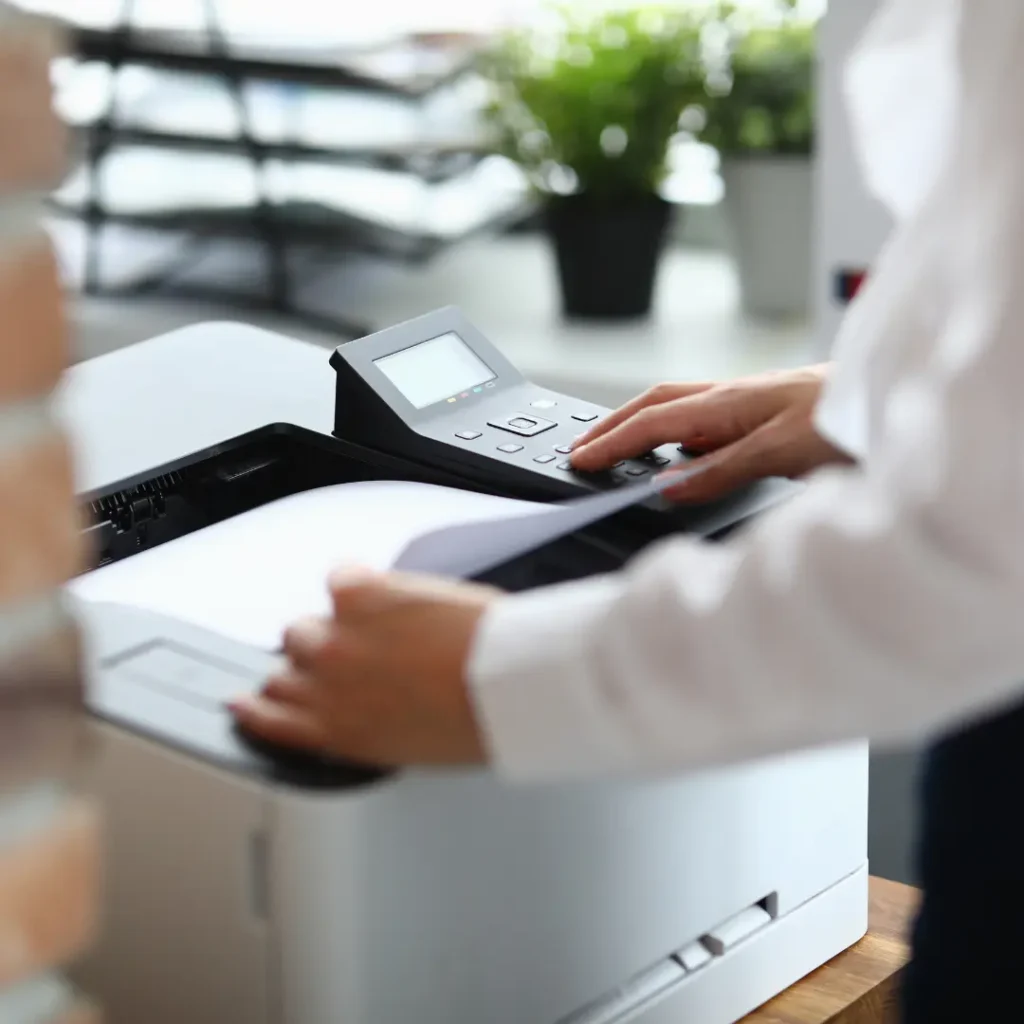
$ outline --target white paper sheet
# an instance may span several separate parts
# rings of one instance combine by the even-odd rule
[[[300,616],[329,614],[326,578],[332,569],[350,564],[382,570],[389,568],[409,541],[424,531],[462,521],[544,510],[544,506],[416,483],[377,481],[341,485],[308,491],[266,505],[72,580],[68,589],[81,599],[125,604],[181,619],[264,649],[277,649],[285,626]]]
[[[676,485],[696,472],[682,470],[660,476],[646,483],[552,505],[537,506],[521,511],[510,509],[501,519],[445,525],[413,539],[394,562],[394,568],[402,571],[440,574],[463,578],[473,577],[641,502],[670,486]]]
[[[663,479],[559,505],[540,504],[415,483],[381,481],[346,484],[304,492],[255,509],[73,580],[68,588],[78,599],[125,604],[183,620],[266,650],[277,650],[285,626],[304,616],[330,614],[326,580],[331,570],[350,564],[381,570],[392,568],[464,577],[475,575],[646,498],[671,482]]]

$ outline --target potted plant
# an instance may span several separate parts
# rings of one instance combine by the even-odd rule
[[[496,90],[489,116],[499,150],[523,168],[542,199],[544,217],[556,256],[565,315],[590,318],[639,317],[649,313],[659,259],[672,209],[658,192],[667,174],[670,143],[679,130],[680,115],[702,95],[699,19],[689,10],[658,7],[595,14],[563,7],[554,12],[554,23],[504,36],[489,63]]]
[[[812,288],[815,120],[815,23],[801,16],[793,0],[779,0],[776,10],[756,19],[730,4],[720,4],[715,19],[721,46],[707,67],[704,141],[719,149],[725,186],[724,210],[728,240],[738,269],[743,309],[750,316],[775,318],[807,315]]]

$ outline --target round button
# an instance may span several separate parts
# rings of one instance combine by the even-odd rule
[[[557,401],[546,399],[540,399],[531,402],[531,407],[542,409],[550,409],[557,406]]]

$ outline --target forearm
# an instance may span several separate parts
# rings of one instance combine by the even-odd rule
[[[622,575],[511,599],[493,609],[480,632],[471,669],[478,708],[498,768],[517,778],[539,778],[689,768],[863,736],[887,741],[912,736],[961,714],[991,706],[1011,692],[1024,666],[1024,644],[1014,611],[1023,595],[1016,573],[1002,573],[986,559],[967,560],[943,542],[943,524],[930,507],[902,509],[895,529],[891,518],[896,512],[874,486],[852,474],[821,481],[734,546],[717,548],[679,540],[657,547]]]

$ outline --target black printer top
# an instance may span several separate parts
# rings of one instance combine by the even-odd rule
[[[59,411],[75,437],[79,494],[101,493],[116,485],[149,477],[156,467],[166,466],[273,423],[288,423],[330,436],[333,424],[335,379],[327,349],[237,323],[214,322],[191,326],[73,366],[67,373],[59,395]]]

